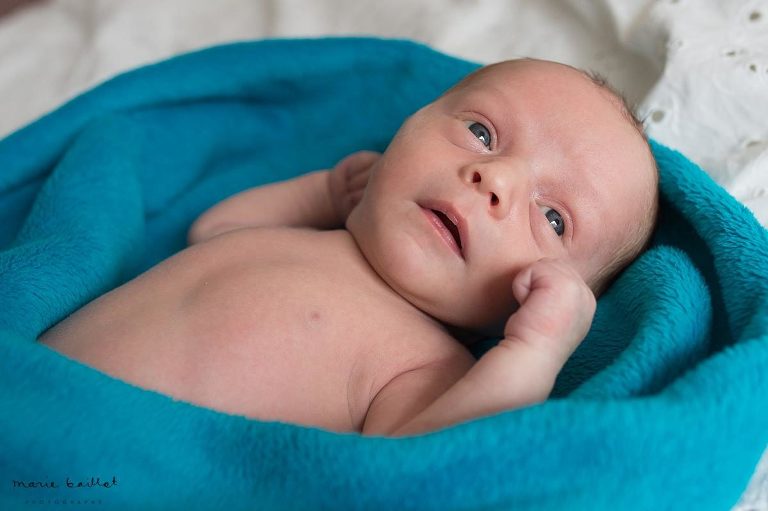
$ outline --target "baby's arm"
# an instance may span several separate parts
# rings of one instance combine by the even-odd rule
[[[371,406],[363,428],[363,434],[381,434],[397,436],[416,434],[434,430],[453,424],[542,401],[547,398],[553,387],[557,374],[588,331],[595,311],[595,296],[574,269],[561,262],[552,260],[541,260],[522,271],[513,280],[513,293],[520,307],[507,321],[503,339],[483,356],[462,376],[452,378],[455,382],[444,391],[427,396],[429,389],[441,388],[439,385],[427,385],[426,380],[446,374],[431,367],[406,373],[392,380],[377,396]],[[391,407],[398,399],[394,396],[388,396],[390,387],[403,395],[412,390],[423,395],[417,399],[426,405],[410,417],[404,417]],[[382,410],[376,409],[381,398]]]
[[[350,211],[359,202],[366,184],[370,167],[380,155],[370,151],[362,151],[353,154],[339,162],[333,169],[313,172],[285,181],[257,187],[240,192],[217,204],[202,214],[191,226],[188,233],[188,243],[193,244],[208,239],[216,235],[242,227],[299,226],[321,229],[339,228],[343,226]]]

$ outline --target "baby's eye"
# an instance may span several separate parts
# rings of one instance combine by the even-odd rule
[[[491,144],[491,134],[489,130],[482,124],[478,122],[472,122],[468,127],[469,131],[476,137],[484,144],[486,148],[490,148]]]
[[[546,208],[545,216],[557,235],[560,237],[563,235],[565,228],[564,221],[561,215],[555,210],[551,208]]]

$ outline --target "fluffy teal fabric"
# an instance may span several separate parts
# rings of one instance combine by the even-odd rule
[[[262,41],[212,48],[132,71],[90,91],[0,142],[0,509],[42,508],[42,502],[100,500],[104,509],[474,509],[597,510],[726,509],[738,500],[768,440],[768,235],[752,216],[685,157],[658,144],[652,145],[661,171],[662,212],[652,247],[601,297],[594,327],[560,375],[553,398],[542,404],[476,420],[422,436],[397,439],[363,437],[221,414],[131,386],[62,356],[35,342],[37,335],[76,309],[185,247],[185,231],[197,215],[216,202],[244,188],[330,166],[346,154],[363,148],[383,150],[403,119],[477,66],[408,42],[364,39]]]

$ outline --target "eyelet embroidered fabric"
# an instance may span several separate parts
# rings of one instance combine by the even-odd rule
[[[753,211],[763,225],[768,227],[768,124],[765,120],[768,110],[768,1],[742,1],[718,2],[713,0],[665,0],[652,6],[637,37],[643,37],[642,31],[653,28],[660,35],[653,44],[643,46],[654,53],[648,57],[664,64],[661,77],[641,104],[641,113],[646,119],[647,132],[653,137],[678,149],[706,169],[717,182]]]

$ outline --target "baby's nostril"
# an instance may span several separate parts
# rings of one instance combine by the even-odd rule
[[[481,177],[479,173],[478,172],[474,172],[472,180],[473,183],[477,183],[481,181]]]
[[[499,201],[498,197],[493,193],[491,193],[491,205],[497,205]]]

